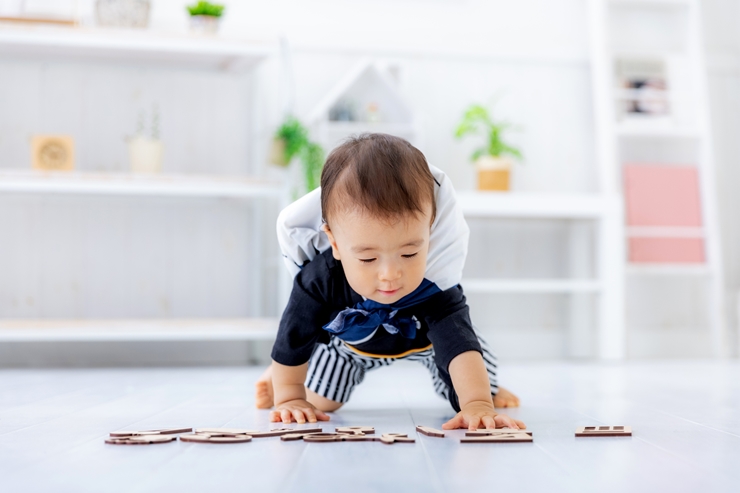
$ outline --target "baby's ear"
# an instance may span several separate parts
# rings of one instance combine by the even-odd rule
[[[332,252],[333,256],[336,260],[341,260],[339,252],[335,238],[328,225],[328,224],[324,223],[321,228],[323,232],[327,235],[329,241],[332,248]]]

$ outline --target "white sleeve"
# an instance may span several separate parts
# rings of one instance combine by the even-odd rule
[[[443,291],[460,283],[467,254],[469,229],[457,201],[454,189],[448,177],[438,168],[430,166],[430,170],[439,186],[435,187],[436,217],[432,225],[425,277],[436,284]],[[320,197],[320,187],[285,208],[277,218],[277,234],[280,247],[286,266],[294,277],[306,262],[310,261],[318,254],[330,248],[329,240],[321,230],[322,221]]]
[[[457,200],[455,191],[449,178],[439,169],[430,165],[430,170],[439,186],[435,191],[436,207],[436,218],[432,225],[425,277],[436,284],[443,291],[455,286],[461,282],[463,268],[465,264],[468,249],[469,229]]]
[[[296,275],[305,263],[310,261],[319,253],[331,247],[326,234],[321,231],[322,220],[320,196],[320,187],[289,205],[279,215],[277,221],[277,235],[280,248],[285,264],[292,276]]]

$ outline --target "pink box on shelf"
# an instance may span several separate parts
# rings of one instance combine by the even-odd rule
[[[697,228],[702,226],[698,173],[696,167],[682,166],[665,166],[633,164],[624,166],[626,213],[627,225],[645,227],[690,227]],[[704,242],[703,238],[687,237],[631,237],[629,241],[629,261],[639,263],[703,263],[705,259]]]
[[[688,166],[663,166],[634,164],[624,166],[627,225],[632,226],[695,227],[702,226],[698,176],[697,168]]]
[[[702,238],[629,238],[629,261],[637,263],[704,263],[705,259],[704,242]]]

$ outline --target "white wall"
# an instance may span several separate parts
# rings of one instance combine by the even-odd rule
[[[392,60],[403,68],[401,89],[420,119],[422,149],[432,163],[444,169],[459,189],[473,188],[474,172],[466,159],[475,142],[456,142],[452,130],[466,105],[500,95],[496,114],[523,127],[510,137],[525,150],[526,162],[515,170],[514,188],[523,191],[593,191],[596,183],[594,157],[585,0],[425,0],[381,1],[345,0],[256,2],[229,2],[221,35],[244,38],[288,38],[293,51],[296,115],[305,118],[324,95],[364,55]],[[0,220],[15,237],[9,255],[0,255],[0,271],[14,274],[0,279],[0,316],[184,316],[196,311],[210,316],[247,314],[247,291],[242,282],[249,265],[224,252],[224,244],[210,239],[229,232],[236,255],[249,251],[242,217],[233,204],[139,204],[125,212],[122,205],[103,201],[69,203],[29,198],[0,204]],[[275,56],[261,66],[253,83],[258,97],[257,127],[250,128],[246,95],[250,81],[223,75],[23,61],[0,60],[0,167],[27,166],[27,136],[37,132],[72,132],[78,137],[81,169],[124,170],[126,165],[122,136],[132,133],[137,109],[156,100],[161,105],[166,171],[232,173],[260,168],[269,137],[280,120],[284,98],[279,57]],[[740,130],[737,58],[738,1],[714,0],[707,2],[707,46],[722,62],[710,72],[722,205],[728,288],[740,290],[740,224],[731,216],[740,205],[735,189],[740,182],[736,161],[740,148],[733,136]],[[470,298],[474,316],[483,318],[504,357],[562,357],[568,320],[564,296]],[[564,276],[563,253],[567,244],[565,223],[475,224],[468,269],[490,268],[492,274],[531,276],[534,271]],[[650,282],[629,283],[628,310],[630,326],[685,331],[703,325],[702,299],[691,286],[668,291]],[[105,258],[124,258],[118,274],[136,295],[125,302],[111,294],[105,303],[93,303],[88,295],[106,287]],[[155,0],[151,29],[184,33],[187,20],[180,0]],[[142,264],[125,244],[104,238],[108,227],[113,237],[129,232],[159,253]],[[46,241],[57,236],[75,261],[63,268],[43,267],[61,256]],[[186,286],[209,285],[233,294],[203,299],[196,290],[185,296]],[[88,269],[71,269],[87,256],[78,249],[87,241],[101,260]],[[171,272],[183,272],[192,277],[178,292]],[[210,246],[181,246],[178,242],[211,241]],[[54,295],[47,285],[63,291],[62,301],[50,301]],[[83,15],[89,20],[92,2],[81,2]],[[694,338],[679,346],[679,355],[692,349]],[[643,301],[653,296],[661,307],[660,313]],[[187,227],[194,216],[201,217],[201,227]],[[30,297],[36,301],[33,307],[15,305]],[[206,218],[219,216],[220,226],[212,226]],[[58,233],[43,233],[54,223]],[[24,251],[24,245],[46,244]],[[533,354],[524,344],[538,345]],[[250,133],[257,148],[248,147]],[[634,355],[649,355],[656,347]],[[146,291],[141,285],[159,286]]]

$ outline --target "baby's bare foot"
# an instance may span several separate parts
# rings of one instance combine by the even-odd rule
[[[269,409],[274,406],[273,389],[271,375],[271,366],[269,366],[255,384],[255,401],[257,409]]]
[[[495,408],[504,408],[519,407],[520,403],[519,398],[506,389],[500,387],[498,393],[494,396],[493,401]]]

